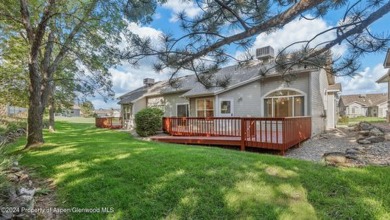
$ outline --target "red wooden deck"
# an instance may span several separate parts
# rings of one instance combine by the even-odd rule
[[[246,118],[230,117],[224,118],[220,117],[206,118],[183,118],[172,117],[163,119],[163,130],[171,136],[155,136],[151,138],[154,140],[164,142],[184,144],[224,145],[229,146],[239,146],[241,150],[245,150],[245,147],[252,147],[266,149],[278,150],[283,154],[288,149],[296,145],[305,140],[309,139],[311,135],[311,117],[305,117],[269,118]]]
[[[99,117],[95,118],[95,126],[98,128],[102,128],[117,129],[121,129],[122,127],[122,118],[118,117],[104,117],[98,118]]]

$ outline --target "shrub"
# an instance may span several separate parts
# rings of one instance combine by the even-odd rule
[[[338,122],[341,124],[348,124],[349,120],[350,119],[346,116],[343,116],[339,118]]]
[[[157,131],[161,129],[162,125],[162,118],[163,114],[164,114],[162,110],[157,108],[146,108],[136,113],[135,118],[136,130],[137,134],[143,137],[144,137],[156,134]]]

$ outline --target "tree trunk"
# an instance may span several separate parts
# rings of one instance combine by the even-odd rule
[[[51,92],[49,100],[49,132],[54,132],[55,130],[55,118],[54,114],[55,112],[55,108],[54,91],[54,84],[51,89]]]
[[[27,139],[27,143],[25,149],[36,146],[40,145],[44,142],[42,128],[43,130],[43,111],[44,109],[42,105],[41,98],[41,80],[39,72],[39,68],[37,62],[32,61],[29,65],[30,86],[29,87],[29,101],[28,118]]]

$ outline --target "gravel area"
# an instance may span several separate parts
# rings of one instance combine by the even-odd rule
[[[364,160],[366,160],[368,164],[389,165],[390,163],[390,141],[385,141],[385,142],[367,145],[361,145],[356,142],[357,133],[353,127],[346,127],[344,128],[338,128],[336,129],[317,136],[301,144],[301,146],[297,148],[291,149],[286,152],[286,157],[294,158],[312,161],[321,161],[324,153],[335,152],[340,152],[345,153],[347,149],[361,149],[364,153]],[[381,125],[380,127],[387,133],[389,127]]]

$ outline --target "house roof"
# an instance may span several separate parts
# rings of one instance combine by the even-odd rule
[[[390,47],[387,51],[386,56],[384,62],[384,64],[383,64],[385,68],[390,68]]]
[[[358,103],[367,107],[377,106],[377,105],[382,103],[386,101],[387,99],[387,93],[382,93],[378,94],[367,94],[363,95],[359,94],[349,95],[342,95],[340,98],[345,106],[347,106],[353,103]]]
[[[254,62],[246,66],[230,66],[220,69],[215,75],[215,80],[223,80],[227,78],[229,79],[229,84],[226,88],[220,87],[215,87],[207,88],[202,84],[198,82],[196,75],[189,75],[178,78],[175,82],[175,86],[171,86],[168,80],[156,82],[154,85],[148,87],[144,86],[123,95],[119,97],[120,101],[117,104],[127,104],[132,103],[144,97],[157,96],[157,95],[173,93],[183,92],[182,97],[198,97],[218,94],[248,83],[258,80],[265,77],[270,77],[281,76],[275,70],[274,68],[270,68],[274,64],[268,64],[266,65]],[[317,70],[317,68],[312,68],[297,68],[292,71],[300,73]],[[260,69],[270,69],[266,76],[260,75]]]
[[[389,68],[388,72],[376,81],[378,83],[387,83],[390,79],[390,70]]]
[[[119,100],[118,104],[128,104],[132,102],[132,101],[137,99],[141,97],[147,92],[147,88],[144,86],[125,94],[119,97],[120,101]]]
[[[108,114],[113,114],[113,112],[118,111],[120,111],[120,109],[98,109],[94,110],[94,114],[95,113],[99,115],[100,114],[105,114],[110,115]]]

